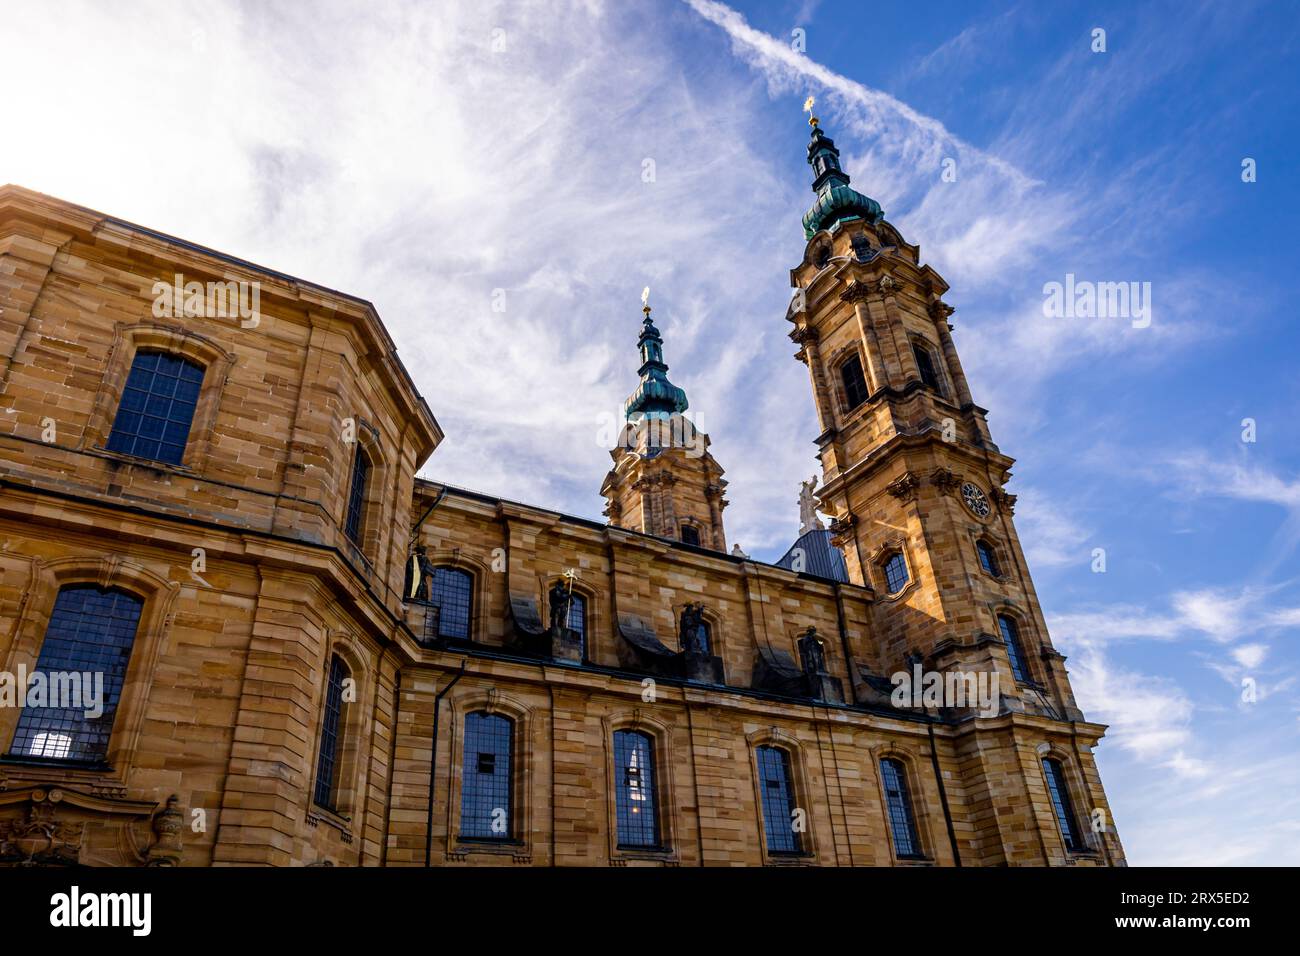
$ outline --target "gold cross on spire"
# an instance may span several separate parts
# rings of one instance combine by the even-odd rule
[[[806,100],[803,107],[803,111],[809,113],[809,125],[815,128],[819,123],[818,118],[812,113],[815,100],[811,94]]]

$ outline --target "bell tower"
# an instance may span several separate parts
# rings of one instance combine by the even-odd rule
[[[803,261],[790,272],[795,293],[787,314],[798,357],[808,368],[820,429],[815,442],[822,468],[820,510],[834,517],[830,528],[845,556],[850,580],[875,589],[875,626],[887,669],[921,662],[928,670],[996,671],[1007,707],[1071,719],[1080,718],[1059,654],[1052,649],[1013,521],[1015,497],[1004,490],[1013,462],[992,442],[984,409],[974,402],[953,342],[946,283],[885,218],[878,202],[853,189],[839,161],[839,151],[814,118],[806,158],[813,171],[814,203],[803,217],[806,245]]]
[[[638,343],[641,359],[639,384],[624,405],[625,424],[617,447],[610,451],[614,464],[602,483],[601,493],[607,500],[606,515],[612,525],[719,551],[727,550],[721,512],[726,506],[724,472],[708,450],[710,439],[683,414],[689,406],[685,391],[668,380],[663,354],[663,338],[652,320],[647,291],[643,296],[643,321]]]

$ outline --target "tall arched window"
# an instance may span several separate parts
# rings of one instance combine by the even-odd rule
[[[801,833],[795,829],[794,810],[794,789],[789,755],[785,750],[770,746],[758,746],[756,752],[763,816],[768,852],[775,854],[797,854],[802,852]]]
[[[620,730],[613,734],[615,773],[615,802],[618,846],[630,848],[657,848],[661,845],[657,810],[653,739],[647,734],[638,731]]]
[[[932,353],[929,348],[919,343],[913,342],[913,352],[922,382],[928,387],[937,392],[942,392],[941,384]]]
[[[204,375],[204,368],[186,359],[164,353],[144,351],[135,355],[106,446],[109,450],[176,465],[181,465]]]
[[[1030,680],[1016,622],[1010,617],[1006,615],[999,615],[997,619],[999,627],[1004,643],[1013,675],[1018,682],[1026,682]]]
[[[888,594],[895,594],[901,591],[906,585],[909,579],[907,564],[902,552],[896,551],[885,560],[883,567]]]
[[[976,547],[978,556],[981,566],[985,572],[994,577],[1000,577],[1000,568],[997,559],[996,553],[990,544],[983,540],[977,540]]]
[[[466,571],[446,566],[435,567],[429,582],[429,602],[434,613],[428,631],[430,637],[469,640],[473,584],[473,577]]]
[[[571,596],[566,626],[578,634],[581,642],[581,656],[584,661],[587,656],[586,630],[587,614],[587,605],[586,598],[581,594],[574,592]]]
[[[331,810],[338,808],[340,770],[342,762],[342,739],[346,723],[344,719],[345,710],[344,693],[346,682],[350,677],[350,670],[339,655],[335,654],[331,659],[325,695],[314,798],[316,804]]]
[[[75,676],[62,684],[70,693],[68,699],[54,699],[53,692],[42,706],[23,706],[10,749],[11,756],[36,757],[95,764],[106,760],[116,710],[119,702],[144,601],[120,589],[80,584],[63,587],[57,595],[35,669],[48,677],[57,672]],[[94,679],[103,674],[102,696],[96,707]],[[96,716],[86,716],[96,710],[102,711]]]
[[[1055,814],[1067,850],[1074,851],[1085,849],[1075,816],[1062,764],[1054,758],[1042,758],[1042,764]]]
[[[355,449],[345,523],[345,534],[357,546],[361,546],[368,480],[370,469],[370,460],[358,442]]]
[[[481,840],[510,840],[513,834],[512,781],[513,722],[503,715],[475,712],[466,715],[464,729],[460,834],[462,838]]]
[[[880,763],[887,805],[887,809],[896,855],[900,858],[918,858],[922,856],[907,782],[906,769],[902,761],[892,758],[883,758]]]
[[[868,396],[868,390],[859,356],[853,355],[840,366],[840,374],[844,389],[847,411],[851,411],[865,402]]]

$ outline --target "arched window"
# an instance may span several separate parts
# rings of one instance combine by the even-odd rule
[[[1085,849],[1075,816],[1062,764],[1054,758],[1042,758],[1042,764],[1055,814],[1067,850],[1076,851]]]
[[[463,755],[460,834],[462,838],[481,840],[510,840],[513,832],[512,781],[513,721],[502,715],[474,712],[465,717]]]
[[[680,531],[681,542],[696,546],[700,546],[700,538],[698,529],[692,525],[682,525]]]
[[[996,553],[990,544],[983,540],[977,540],[976,546],[979,562],[984,571],[995,578],[1001,576]]]
[[[660,840],[657,807],[653,739],[647,734],[638,731],[620,730],[613,734],[615,771],[615,802],[618,846],[629,848],[659,848]]]
[[[941,384],[932,353],[929,348],[919,343],[913,342],[913,352],[922,382],[930,389],[942,393]]]
[[[844,362],[840,367],[840,374],[844,389],[846,405],[846,411],[852,411],[865,402],[868,396],[868,391],[860,359],[856,354]]]
[[[331,810],[336,810],[338,805],[340,768],[342,761],[342,738],[346,724],[344,698],[345,683],[350,676],[350,670],[338,654],[334,654],[331,659],[325,694],[314,797],[315,804]]]
[[[796,830],[794,824],[794,791],[789,755],[785,750],[769,746],[758,746],[756,752],[764,826],[769,854],[797,854],[802,852],[801,833]]]
[[[1013,675],[1018,682],[1026,682],[1030,680],[1016,622],[1010,617],[1006,615],[999,615],[997,620],[1004,643]]]
[[[182,462],[204,375],[204,369],[194,362],[165,353],[145,351],[135,355],[106,446],[111,451],[177,465]]]
[[[105,761],[115,717],[144,601],[122,590],[79,584],[60,589],[47,627],[35,670],[45,675],[50,693],[42,706],[24,706],[19,717],[10,750],[12,756],[44,758],[95,764]],[[57,672],[72,675],[62,685],[69,697],[56,696],[49,676]],[[96,689],[87,682],[103,674],[102,696],[96,705]],[[100,709],[98,716],[86,715]]]
[[[468,640],[470,636],[470,611],[472,603],[473,578],[469,573],[460,569],[440,565],[434,569],[429,581],[429,602],[433,616],[427,635],[431,637]]]
[[[883,568],[886,580],[887,592],[892,595],[901,591],[909,581],[909,575],[906,561],[901,551],[895,551],[884,561]]]
[[[581,656],[584,661],[587,656],[586,631],[587,611],[587,602],[585,597],[581,594],[574,592],[571,597],[566,625],[569,629],[577,633],[581,642]]]
[[[906,769],[902,761],[892,758],[883,758],[880,763],[889,819],[896,855],[900,858],[920,858],[922,855],[907,783]]]
[[[357,546],[361,546],[368,479],[370,470],[370,461],[358,441],[355,449],[345,524],[345,534]]]

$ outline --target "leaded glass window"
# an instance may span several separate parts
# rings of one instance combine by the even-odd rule
[[[991,546],[986,542],[981,540],[976,543],[977,552],[981,566],[986,572],[994,577],[1000,577],[1000,570],[995,552]]]
[[[938,374],[935,367],[932,354],[928,348],[914,343],[913,348],[914,355],[922,382],[928,387],[936,391],[942,391]]]
[[[907,782],[906,770],[901,760],[886,758],[881,761],[882,778],[887,802],[887,808],[896,854],[899,858],[919,858],[921,854]]]
[[[1066,848],[1072,852],[1084,849],[1071,801],[1063,767],[1059,761],[1052,758],[1043,758],[1042,763],[1053,807]]]
[[[1013,619],[1005,615],[998,615],[998,621],[999,627],[1004,643],[1013,675],[1018,682],[1026,682],[1030,679],[1028,673],[1016,623]]]
[[[360,546],[362,532],[370,464],[369,459],[358,443],[355,450],[344,532],[354,544]]]
[[[200,365],[176,356],[157,352],[139,352],[134,358],[106,445],[108,450],[176,465],[181,465],[205,371]]]
[[[618,842],[619,847],[656,848],[661,846],[657,813],[655,772],[652,737],[639,731],[622,730],[614,732],[615,794]]]
[[[102,762],[107,756],[110,736],[143,606],[142,599],[119,589],[106,589],[91,585],[68,585],[58,592],[35,669],[46,676],[47,686],[53,674],[77,675],[76,681],[67,678],[57,682],[67,688],[81,687],[80,699],[47,699],[42,706],[25,706],[20,714],[9,755],[94,763]],[[102,675],[102,697],[97,708],[92,696],[97,675]],[[102,709],[97,717],[87,714]]]
[[[332,656],[326,689],[314,799],[318,805],[331,809],[336,809],[338,793],[338,783],[343,710],[343,697],[345,682],[350,675],[349,669],[338,655]]]
[[[586,625],[587,615],[586,600],[584,596],[577,593],[572,593],[566,626],[571,630],[577,632],[581,640],[582,658],[586,659]]]
[[[460,833],[462,838],[485,840],[509,840],[513,834],[512,803],[512,760],[513,722],[503,715],[475,712],[466,715],[464,729]]]
[[[840,365],[840,373],[844,388],[847,410],[851,411],[867,400],[868,392],[860,359],[856,354]]]
[[[441,566],[434,569],[429,581],[429,601],[434,618],[428,634],[432,637],[468,640],[470,636],[470,621],[473,580],[468,572],[455,568]]]
[[[895,552],[885,561],[884,568],[888,593],[895,594],[902,590],[909,580],[909,576],[906,561],[901,552]]]
[[[756,751],[763,816],[768,852],[778,854],[796,854],[802,851],[801,834],[794,829],[794,794],[789,755],[784,750],[769,746],[759,746]]]

